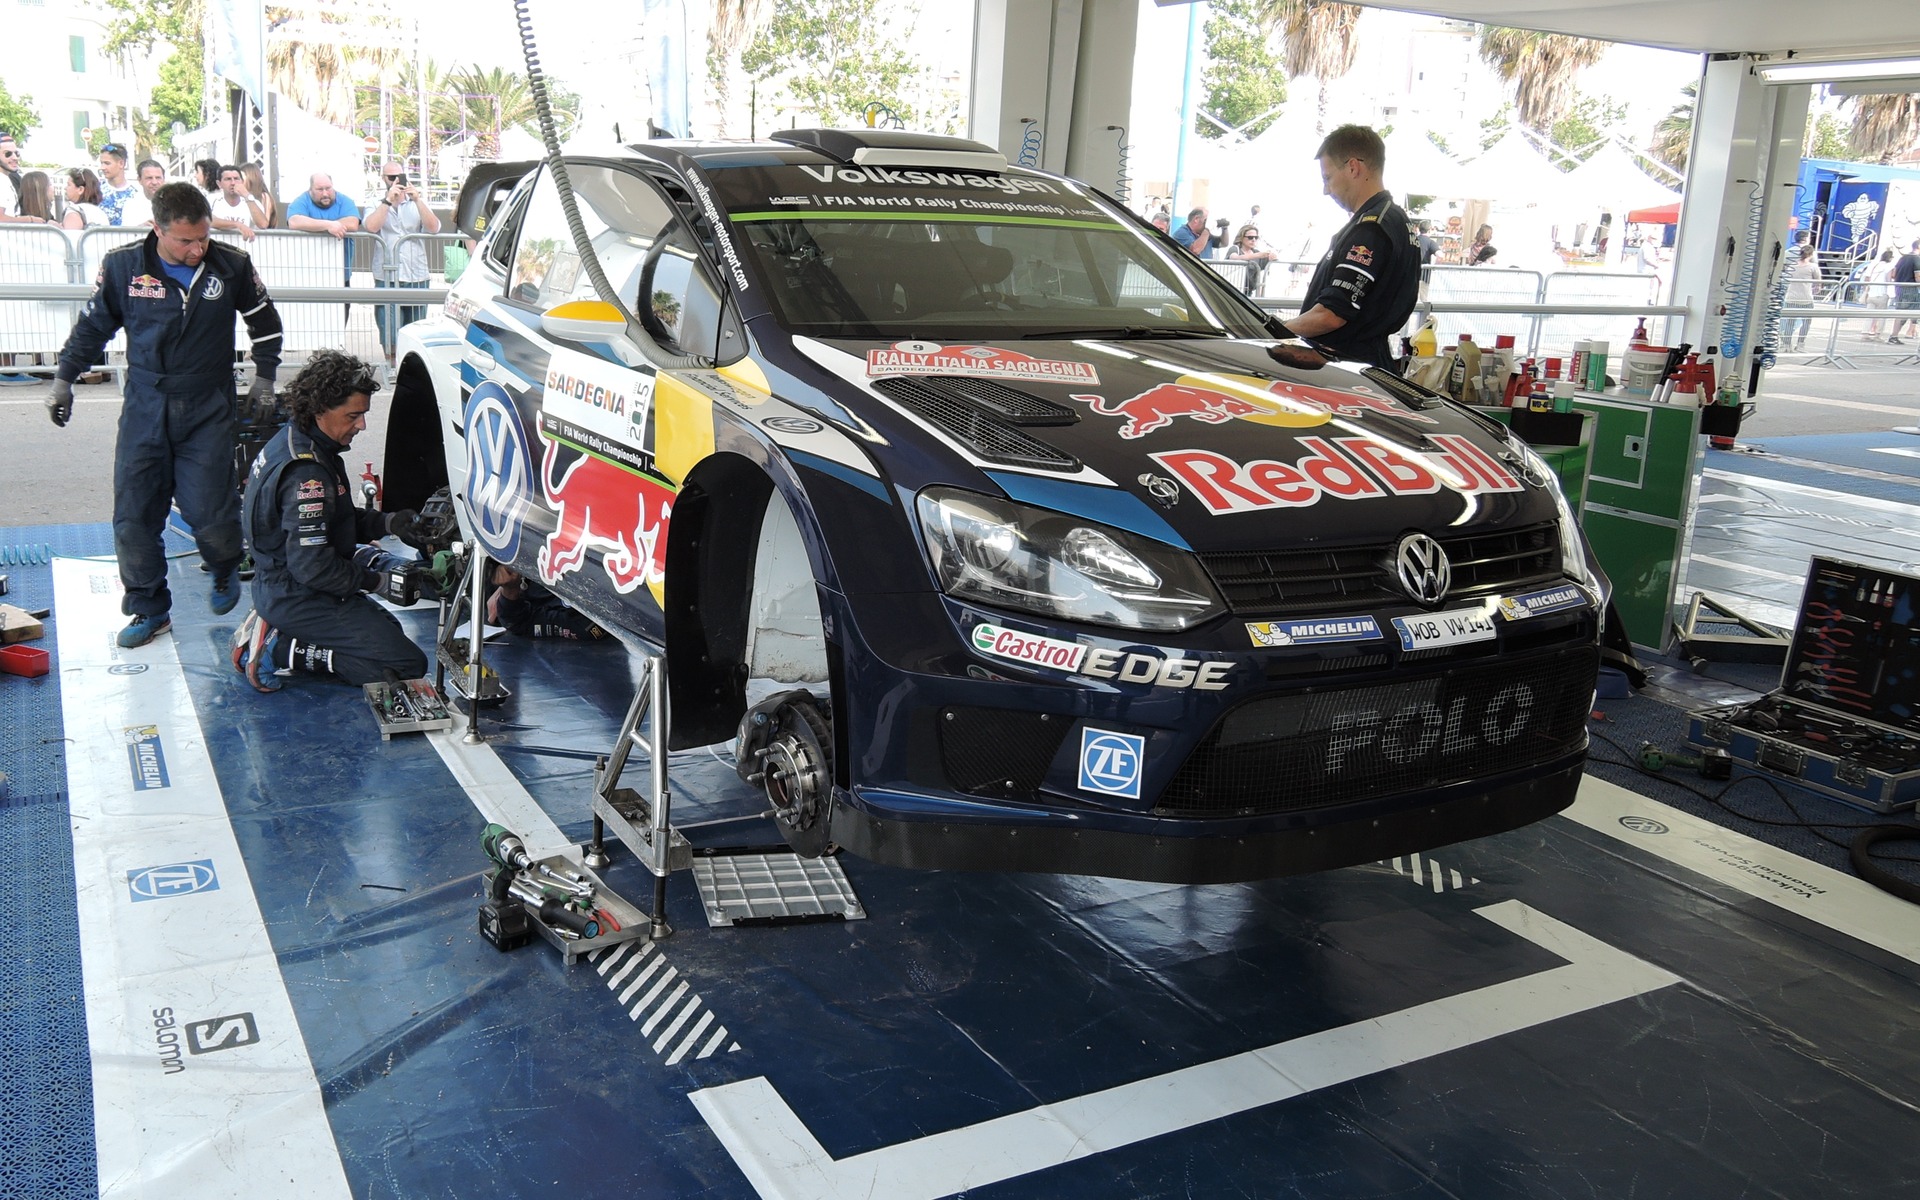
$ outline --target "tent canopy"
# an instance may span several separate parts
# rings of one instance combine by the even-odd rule
[[[1667,204],[1628,211],[1625,218],[1628,223],[1673,225],[1678,223],[1681,204],[1676,200]]]
[[[1578,167],[1566,174],[1566,179],[1592,201],[1618,212],[1621,208],[1652,207],[1677,202],[1680,193],[1655,181],[1642,171],[1629,154],[1614,144],[1608,142]]]
[[[1466,191],[1459,194],[1469,197],[1504,201],[1509,204],[1549,206],[1580,203],[1583,199],[1579,188],[1569,183],[1567,175],[1552,166],[1516,127],[1511,129],[1483,153],[1464,166]]]

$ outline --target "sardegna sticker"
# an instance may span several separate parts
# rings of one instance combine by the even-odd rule
[[[510,562],[516,557],[522,521],[531,503],[531,459],[526,439],[512,398],[501,385],[488,381],[475,387],[465,409],[467,484],[465,502],[477,538],[493,558]]]

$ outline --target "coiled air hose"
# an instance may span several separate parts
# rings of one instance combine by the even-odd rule
[[[1017,166],[1035,169],[1040,168],[1043,137],[1043,133],[1037,120],[1033,118],[1021,118],[1023,129],[1021,147],[1017,156]]]
[[[1729,360],[1737,358],[1744,348],[1750,308],[1757,274],[1759,247],[1764,218],[1764,207],[1760,185],[1755,182],[1749,196],[1749,216],[1738,253],[1737,266],[1730,279],[1723,287],[1727,294],[1719,344],[1723,358]]]
[[[556,187],[569,233],[589,278],[600,298],[618,311],[627,324],[627,334],[647,358],[659,369],[697,369],[709,365],[701,358],[669,352],[648,333],[608,279],[584,225],[562,156],[526,0],[514,0],[515,18],[548,166]]]
[[[1126,130],[1124,126],[1110,125],[1105,129],[1116,132],[1118,160],[1114,196],[1122,205],[1130,205],[1130,169],[1129,162],[1131,147],[1126,138]]]

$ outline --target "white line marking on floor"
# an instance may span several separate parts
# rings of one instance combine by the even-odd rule
[[[1515,900],[1475,909],[1480,916],[1568,960],[1566,965],[1174,1072],[839,1159],[832,1158],[764,1076],[691,1092],[690,1098],[763,1200],[850,1200],[855,1197],[931,1200],[1037,1172],[1490,1040],[1670,986],[1680,979]],[[832,1113],[817,1118],[830,1127]]]
[[[318,1084],[207,750],[172,634],[130,652],[114,646],[121,591],[112,563],[58,558],[52,562],[71,821],[100,1196],[104,1197],[347,1198],[350,1193]],[[109,674],[114,667],[139,667],[134,674]]]
[[[1792,574],[1785,573],[1707,555],[1693,554],[1687,559],[1691,563],[1702,564],[1770,580],[1800,584],[1806,580],[1806,571]]]
[[[678,1064],[692,1049],[706,1030],[713,1022],[715,1018],[711,1009],[707,1009],[666,1061],[669,1066]]]
[[[1869,447],[1869,452],[1911,458],[1920,458],[1920,450],[1902,447]]]
[[[673,968],[668,967],[664,957],[656,957],[649,965],[620,992],[618,1000],[622,1007],[626,1007],[648,982],[657,970],[665,967],[668,972],[668,978],[672,978]]]
[[[700,999],[696,994],[683,1006],[673,1022],[664,1029],[654,1044],[655,1053],[664,1053],[666,1047],[699,1009],[701,1004]]]
[[[1920,963],[1920,922],[1915,921],[1913,906],[1857,878],[1700,819],[1589,775],[1583,781],[1575,804],[1560,815],[1826,927],[1909,960]],[[1661,828],[1649,828],[1643,819],[1651,817]]]
[[[1716,469],[1706,469],[1703,473],[1705,477],[1762,492],[1787,493],[1833,501],[1843,501],[1850,509],[1865,509],[1900,514],[1911,521],[1920,505],[1855,495],[1830,489],[1748,475]],[[1703,498],[1702,502],[1721,502],[1721,497]]]
[[[1788,400],[1835,408],[1882,413],[1907,418],[1915,417],[1915,409],[1911,406],[1902,406],[1793,393],[1769,391],[1761,394],[1755,400]]]

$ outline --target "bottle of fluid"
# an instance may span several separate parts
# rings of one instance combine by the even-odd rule
[[[1535,364],[1533,358],[1527,358],[1523,365],[1510,374],[1503,395],[1503,405],[1509,408],[1526,408],[1535,371]]]
[[[1629,348],[1636,350],[1645,350],[1651,345],[1645,317],[1639,319],[1635,330],[1630,340]]]
[[[1449,373],[1448,393],[1456,399],[1464,403],[1476,403],[1480,372],[1481,352],[1469,333],[1462,332],[1460,336],[1455,359]]]
[[[1417,357],[1434,357],[1438,350],[1438,339],[1434,321],[1430,318],[1421,326],[1412,339],[1413,354]]]

